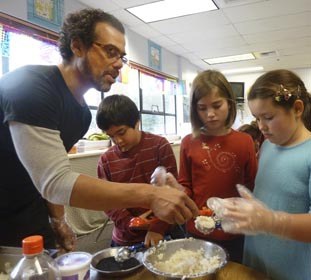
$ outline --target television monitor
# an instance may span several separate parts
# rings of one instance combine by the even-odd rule
[[[239,103],[244,103],[244,82],[230,82],[230,84],[232,88],[235,98],[236,102]]]

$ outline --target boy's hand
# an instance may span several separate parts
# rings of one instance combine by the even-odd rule
[[[148,231],[146,234],[144,243],[146,247],[155,246],[164,238],[162,234],[156,233],[157,232]]]
[[[153,173],[152,173],[150,182],[152,185],[159,186],[164,186],[166,183],[166,168],[162,166],[160,166],[156,168]]]
[[[167,186],[175,188],[182,191],[184,190],[184,187],[178,183],[176,179],[172,173],[166,171],[166,168],[162,166],[160,166],[156,168],[151,176],[151,180],[150,183],[156,186]]]

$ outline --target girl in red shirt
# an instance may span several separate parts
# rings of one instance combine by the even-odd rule
[[[254,181],[257,169],[257,163],[253,140],[249,135],[233,130],[231,127],[235,120],[236,116],[236,105],[233,93],[230,85],[224,75],[217,71],[207,70],[199,74],[194,80],[192,86],[191,95],[190,116],[192,128],[192,133],[184,137],[181,144],[179,182],[185,189],[188,194],[196,203],[199,208],[206,206],[206,202],[209,197],[219,197],[224,198],[238,196],[236,188],[236,184],[243,184],[252,190],[254,186]],[[215,230],[210,234],[206,235],[200,232],[195,228],[194,221],[190,220],[186,225],[188,233],[194,237],[208,240],[217,243],[222,246],[228,251],[230,259],[233,261],[242,262],[243,245],[244,237],[240,235],[233,235],[225,233],[221,230]]]

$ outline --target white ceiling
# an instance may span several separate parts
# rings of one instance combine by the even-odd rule
[[[311,67],[311,0],[213,0],[219,8],[218,10],[191,15],[146,24],[125,10],[127,8],[152,2],[157,0],[80,0],[78,1],[91,7],[100,8],[114,15],[130,29],[160,45],[170,51],[185,58],[202,69],[211,68],[216,68],[220,70],[259,66],[263,66],[265,71],[277,68],[301,68]],[[226,63],[210,66],[201,60],[214,57],[235,55],[252,52],[259,58],[252,61]],[[179,0],[183,2],[192,0]]]

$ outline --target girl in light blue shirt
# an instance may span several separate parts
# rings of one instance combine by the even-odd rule
[[[249,266],[266,274],[272,280],[311,280],[311,274],[311,127],[311,98],[302,80],[293,72],[286,70],[273,70],[259,77],[251,88],[248,97],[248,103],[251,111],[257,121],[259,127],[266,139],[261,148],[259,158],[259,167],[255,183],[254,196],[247,190],[241,186],[237,187],[242,198],[233,198],[222,201],[223,230],[233,233],[240,233],[247,234],[244,250],[244,263]]]

